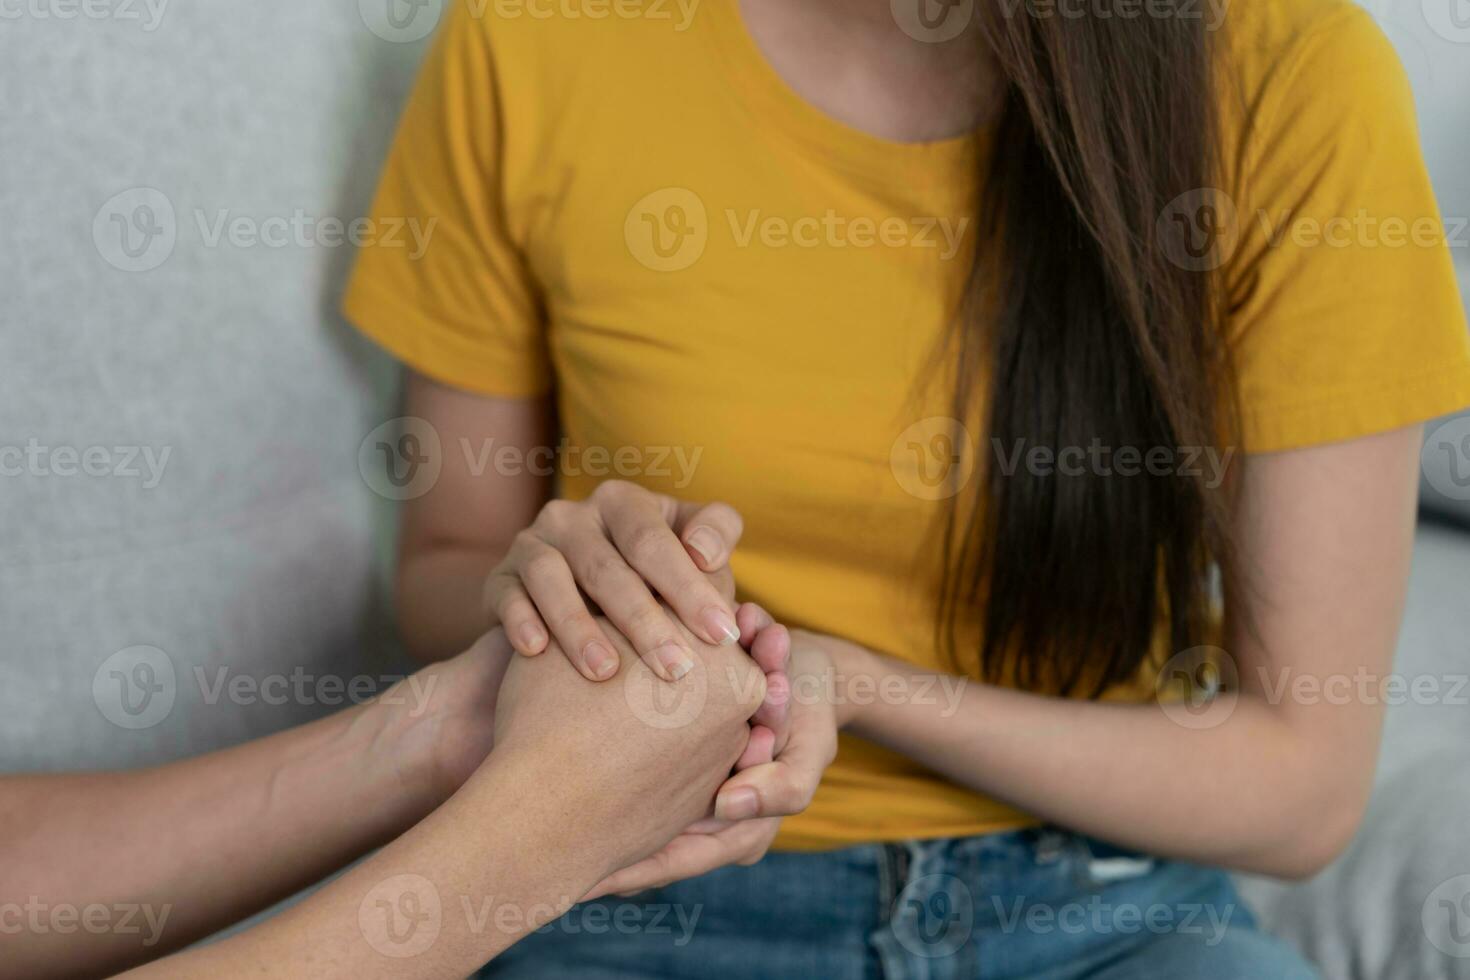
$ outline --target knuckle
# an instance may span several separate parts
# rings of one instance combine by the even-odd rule
[[[668,643],[675,642],[669,628],[669,620],[661,608],[653,603],[641,605],[628,619],[628,626],[632,634],[640,638],[651,647]]]
[[[514,602],[507,605],[505,614],[501,617],[504,621],[519,624],[527,623],[532,624],[539,623],[540,615],[533,603],[523,597]]]
[[[824,770],[835,762],[838,752],[838,747],[835,738],[829,746],[825,747],[821,755],[822,765]]]
[[[621,556],[614,554],[601,554],[584,563],[582,574],[582,584],[590,593],[601,593],[614,586],[628,574],[629,570]]]
[[[719,589],[700,572],[691,565],[688,572],[681,571],[676,577],[666,597],[676,606],[685,607],[700,607],[719,602],[721,598]]]
[[[628,481],[616,479],[611,479],[602,482],[595,488],[591,496],[602,502],[612,503],[628,498],[630,491],[636,487]]]
[[[582,633],[588,631],[591,625],[586,610],[573,608],[561,612],[555,617],[551,625],[555,631],[562,634],[573,633]]]
[[[510,592],[504,592],[497,597],[494,606],[502,622],[518,622],[527,618],[532,607],[526,600]]]
[[[805,787],[800,784],[794,777],[788,775],[781,778],[777,784],[773,795],[781,809],[788,814],[796,814],[806,809],[810,802],[810,795]]]
[[[532,556],[548,547],[544,541],[530,528],[523,528],[513,536],[507,558],[502,563],[502,568],[514,572],[522,564]]]
[[[568,527],[576,518],[581,505],[562,499],[555,499],[546,503],[538,516],[538,522],[549,529],[560,529]]]
[[[667,529],[652,525],[643,525],[632,530],[626,540],[626,555],[634,562],[640,564],[649,563],[661,553],[666,540]]]
[[[510,601],[513,596],[513,590],[510,586],[519,584],[519,579],[515,571],[502,566],[491,572],[485,581],[482,594],[485,601],[496,608],[501,608]]]
[[[545,581],[555,578],[562,570],[564,566],[564,560],[558,552],[550,549],[545,549],[529,557],[523,564],[522,577],[528,581]]]

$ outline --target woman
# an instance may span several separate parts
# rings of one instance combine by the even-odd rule
[[[1345,0],[1245,0],[1229,6],[714,0],[678,18],[667,5],[453,5],[402,122],[375,207],[379,216],[438,222],[421,258],[381,244],[362,253],[346,313],[410,367],[407,410],[439,435],[444,467],[435,487],[407,505],[397,585],[408,640],[430,660],[498,622],[525,655],[554,637],[590,678],[601,675],[597,607],[665,677],[689,663],[656,599],[708,642],[727,631],[695,540],[738,519],[688,502],[727,500],[745,524],[733,568],[739,591],[794,628],[795,646],[832,660],[842,747],[817,787],[814,760],[785,761],[780,799],[726,786],[717,812],[738,827],[687,836],[626,887],[692,877],[737,859],[762,863],[668,886],[650,900],[701,905],[701,931],[682,948],[646,935],[532,940],[496,965],[505,975],[652,976],[1305,976],[1310,968],[1254,929],[1221,868],[1297,877],[1321,869],[1352,837],[1371,785],[1382,700],[1291,697],[1293,682],[1388,671],[1411,549],[1420,422],[1470,403],[1466,333],[1400,66],[1370,18]],[[642,512],[638,534],[609,533],[608,515]],[[560,449],[560,485],[535,465],[548,445]],[[661,507],[614,477],[687,502]]]

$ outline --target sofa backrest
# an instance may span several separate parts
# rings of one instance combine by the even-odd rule
[[[205,751],[325,713],[400,671],[386,622],[378,516],[383,506],[358,475],[357,446],[392,410],[391,366],[339,322],[334,306],[353,253],[346,224],[362,215],[423,46],[385,29],[388,0],[360,3],[106,0],[100,3],[15,4],[0,25],[0,256],[6,282],[0,317],[0,770],[133,765]]]

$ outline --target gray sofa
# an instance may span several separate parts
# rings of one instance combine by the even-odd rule
[[[336,225],[363,214],[396,112],[411,82],[428,24],[384,19],[384,1],[193,3],[59,5],[0,24],[0,253],[7,285],[0,304],[0,448],[1,452],[0,505],[0,771],[132,766],[215,749],[330,712],[343,698],[334,681],[362,678],[369,687],[402,671],[385,616],[386,503],[371,493],[358,471],[358,446],[393,410],[393,367],[341,324],[334,308],[352,249],[323,243]],[[1470,807],[1470,711],[1445,703],[1393,708],[1373,813],[1351,853],[1317,880],[1288,886],[1247,881],[1248,895],[1272,930],[1299,944],[1335,978],[1470,977],[1470,884],[1470,838],[1460,831]],[[1421,530],[1398,669],[1412,675],[1463,676],[1470,647],[1470,531],[1435,524]],[[220,681],[299,678],[308,696],[221,695]],[[125,697],[121,683],[145,677],[157,699]],[[405,8],[432,19],[438,2]]]

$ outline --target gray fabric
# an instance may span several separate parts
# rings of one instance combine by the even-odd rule
[[[1422,455],[1421,506],[1426,517],[1459,525],[1470,530],[1470,411],[1429,423],[1425,429],[1425,441]]]
[[[197,0],[165,6],[156,24],[144,4],[54,5],[103,10],[105,18],[22,15],[0,23],[0,215],[0,255],[6,281],[0,314],[0,446],[7,473],[31,466],[14,455],[31,441],[64,455],[39,457],[42,474],[0,475],[0,610],[6,683],[0,686],[0,767],[13,768],[128,765],[207,750],[311,717],[328,708],[315,693],[282,706],[207,698],[220,664],[258,680],[293,671],[352,676],[390,671],[373,517],[378,504],[357,473],[357,445],[389,412],[392,376],[385,360],[346,328],[333,313],[352,250],[304,245],[241,247],[209,238],[222,210],[262,226],[271,217],[362,215],[421,47],[387,42],[369,32],[355,3],[243,3]],[[115,652],[141,645],[159,648],[171,659],[177,684],[175,708],[153,728],[129,730],[109,724],[93,701],[94,672]],[[138,186],[160,191],[175,211],[174,251],[155,269],[131,272],[105,201]],[[152,452],[159,480],[128,454],[138,448]],[[96,447],[88,476],[67,452]],[[204,691],[193,677],[196,665],[208,669]],[[161,237],[144,260],[167,254]]]
[[[1465,832],[1466,813],[1470,813],[1470,763],[1460,746],[1441,744],[1398,770],[1381,784],[1366,818],[1365,829],[1343,858],[1310,882],[1268,896],[1250,894],[1279,933],[1287,936],[1316,962],[1329,980],[1429,980],[1470,977],[1470,841]]]
[[[1424,451],[1422,457],[1421,501],[1425,515],[1458,524],[1470,529],[1470,409],[1461,414],[1433,422],[1426,426]],[[1462,296],[1470,309],[1470,256],[1463,256],[1459,269]]]

